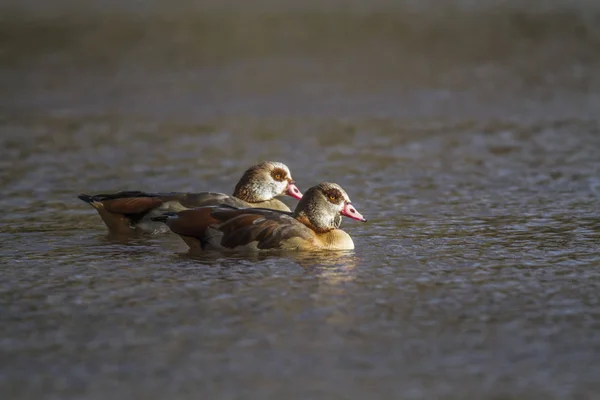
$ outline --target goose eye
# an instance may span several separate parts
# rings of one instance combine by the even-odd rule
[[[329,194],[329,198],[332,202],[333,201],[337,200],[337,197],[335,195],[331,194],[330,196]]]
[[[277,180],[282,180],[282,174],[278,173],[276,173],[274,177]]]

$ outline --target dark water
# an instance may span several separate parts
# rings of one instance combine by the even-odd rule
[[[167,8],[159,3],[90,3],[89,10],[72,2],[39,3],[16,2],[0,18],[0,207],[0,390],[3,399],[214,398],[593,399],[600,393],[600,50],[599,12],[594,2],[483,3],[459,2],[353,2],[346,8],[332,2],[275,7],[263,0],[260,7],[189,2]],[[171,235],[112,240],[94,210],[74,197],[79,193],[112,190],[212,190],[230,192],[244,168],[265,158],[286,162],[302,190],[325,179],[342,184],[369,224],[345,221],[343,227],[355,239],[356,251],[339,254],[266,255],[253,257],[189,256],[180,238]]]

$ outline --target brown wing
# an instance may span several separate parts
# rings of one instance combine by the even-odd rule
[[[314,233],[308,228],[290,216],[290,213],[261,209],[246,209],[244,210],[221,210],[213,212],[213,216],[223,222],[216,228],[223,234],[220,244],[224,247],[232,249],[238,247],[248,245],[255,242],[258,249],[277,249],[285,246],[285,242],[295,238],[309,241],[314,239]]]
[[[213,206],[221,204],[225,204],[236,207],[242,208],[249,207],[249,204],[241,200],[222,193],[205,192],[197,193],[180,193],[175,192],[171,193],[158,193],[157,195],[161,197],[164,202],[175,201],[179,202],[184,208],[194,208],[206,206]]]
[[[218,224],[220,221],[212,216],[213,207],[203,207],[181,211],[172,215],[176,215],[176,218],[168,218],[164,221],[174,233],[184,236],[193,237],[203,241],[205,233],[208,227],[214,224]]]
[[[124,191],[110,194],[87,195],[83,194],[79,196],[79,198],[93,205],[95,203],[101,203],[107,212],[128,215],[146,213],[155,208],[164,205],[161,209],[166,211],[170,209],[166,203],[176,202],[185,208],[194,208],[198,207],[225,204],[240,208],[249,207],[249,204],[241,200],[222,193],[205,192],[197,193],[172,192],[160,193],[152,193],[137,191]]]
[[[160,197],[155,194],[136,191],[125,191],[109,194],[105,194],[87,195],[83,194],[79,196],[80,199],[92,205],[97,204],[101,204],[107,212],[118,214],[136,214],[145,213],[154,208],[160,206],[163,202]]]
[[[107,200],[103,202],[105,208],[108,212],[127,215],[145,213],[159,206],[164,202],[159,198],[155,197],[137,197],[135,198],[130,198]]]
[[[312,240],[314,236],[311,230],[291,217],[290,213],[261,209],[235,209],[219,207],[203,207],[195,209],[178,212],[176,218],[171,219],[167,222],[172,231],[182,236],[193,237],[199,240],[203,246],[208,243],[231,249],[248,245],[255,242],[258,249],[273,249],[282,248],[288,240],[296,238],[306,240]]]

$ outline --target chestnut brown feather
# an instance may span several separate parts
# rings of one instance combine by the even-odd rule
[[[178,213],[178,218],[170,219],[166,223],[174,233],[184,236],[199,238],[203,235],[207,228],[212,224],[220,222],[220,221],[212,216],[212,207],[203,207],[189,210],[185,210]],[[152,219],[159,220],[160,216]]]
[[[134,198],[127,198],[108,200],[103,202],[105,210],[112,213],[127,215],[130,214],[137,214],[144,213],[163,204],[163,199],[156,197],[136,197]]]

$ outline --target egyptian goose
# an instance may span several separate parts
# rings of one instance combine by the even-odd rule
[[[258,207],[286,211],[290,211],[287,205],[274,197],[282,195],[288,195],[297,199],[302,199],[302,194],[296,186],[289,169],[284,163],[268,161],[253,166],[246,170],[234,190],[232,196],[221,193],[206,192],[198,193],[181,193],[177,192],[163,193],[149,193],[137,191],[128,191],[111,194],[103,194],[91,195],[82,194],[77,197],[92,205],[98,212],[112,234],[129,233],[135,231],[159,233],[169,231],[164,225],[152,221],[151,217],[159,215],[167,211],[179,211],[202,206],[223,204],[239,208],[247,208]]]
[[[354,244],[350,236],[339,228],[342,215],[363,222],[367,220],[353,207],[347,194],[340,186],[334,183],[322,183],[308,189],[298,204],[294,212],[290,212],[262,209],[237,209],[226,206],[203,207],[174,213],[166,213],[152,219],[164,223],[174,232],[180,235],[192,250],[248,250],[252,251],[272,249],[289,250],[354,250]]]

